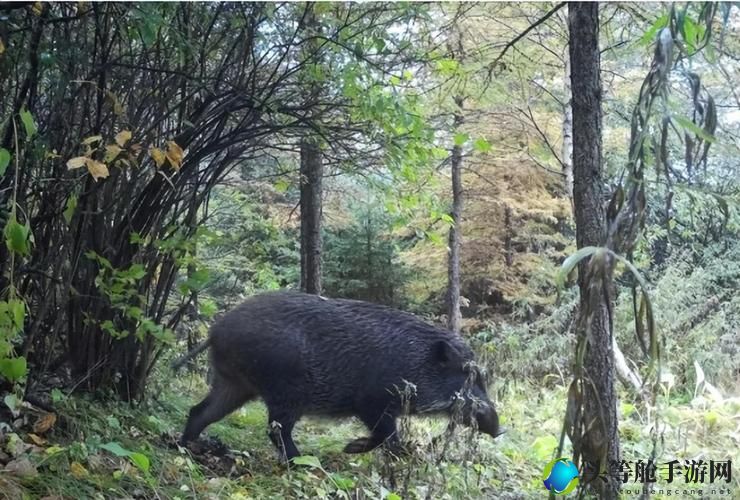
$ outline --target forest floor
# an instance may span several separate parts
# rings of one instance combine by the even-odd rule
[[[323,498],[384,499],[417,498],[547,498],[541,476],[556,449],[561,432],[566,390],[561,380],[543,388],[528,383],[503,385],[497,390],[500,414],[508,432],[496,440],[461,429],[450,433],[445,418],[407,418],[401,423],[412,451],[408,457],[394,458],[381,451],[360,455],[344,455],[341,450],[346,442],[367,432],[354,420],[304,419],[295,430],[296,443],[305,455],[301,465],[288,468],[280,462],[266,434],[266,411],[260,402],[249,404],[208,429],[189,451],[175,445],[188,411],[208,389],[199,376],[182,376],[163,383],[154,381],[148,403],[139,407],[54,393],[57,420],[26,407],[12,429],[0,429],[0,459],[8,463],[0,474],[0,498],[73,498],[244,499]],[[670,396],[670,404],[661,408],[662,446],[658,463],[676,459],[731,460],[740,465],[740,399],[716,400]],[[622,403],[620,425],[624,459],[630,462],[649,459],[653,447],[647,415],[632,404]],[[702,495],[656,495],[652,498],[740,498],[740,472],[736,471],[730,483],[705,481]],[[670,485],[659,481],[658,486],[685,487],[683,478]]]

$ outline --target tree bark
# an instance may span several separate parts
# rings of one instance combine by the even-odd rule
[[[569,8],[569,22],[573,126],[573,192],[578,248],[605,245],[606,221],[603,197],[601,134],[602,127],[598,3],[570,3]],[[606,264],[601,273],[593,272],[587,258],[579,265],[580,304],[578,326],[579,345],[585,346],[581,376],[580,394],[577,401],[573,400],[575,391],[571,391],[569,406],[581,406],[583,424],[574,445],[574,456],[598,471],[608,472],[610,464],[619,460],[619,444],[616,394],[615,389],[615,363],[612,349],[611,312],[611,264]],[[606,481],[596,480],[590,483],[600,498],[618,498],[620,483],[605,473]]]
[[[567,50],[564,56],[564,86],[563,115],[562,134],[563,138],[561,151],[562,163],[562,168],[564,176],[565,186],[566,191],[572,206],[573,200],[573,162],[572,158],[573,154],[573,133],[572,129],[573,123],[571,76],[571,69],[570,56]]]
[[[453,221],[449,231],[448,244],[449,248],[448,269],[448,288],[447,305],[448,327],[453,333],[460,333],[462,320],[460,308],[460,263],[461,241],[461,227],[463,203],[463,193],[461,176],[462,162],[462,147],[454,144],[451,155],[451,172],[453,201],[450,215]],[[463,124],[462,105],[462,99],[455,98],[460,110],[455,114],[454,125],[455,131]]]
[[[322,241],[321,232],[322,210],[322,188],[323,166],[320,149],[317,143],[310,139],[304,139],[301,143],[300,166],[300,202],[301,224],[301,289],[307,293],[316,294],[321,294],[322,260]]]

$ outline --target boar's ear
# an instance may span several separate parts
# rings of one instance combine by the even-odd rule
[[[446,366],[460,364],[462,363],[462,358],[457,349],[448,342],[444,340],[436,342],[433,349],[433,356],[436,361]]]

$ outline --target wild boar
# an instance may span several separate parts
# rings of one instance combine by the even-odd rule
[[[484,379],[474,363],[472,351],[459,336],[421,321],[412,315],[379,305],[353,300],[331,299],[295,292],[274,292],[253,297],[226,314],[212,326],[207,344],[189,354],[185,359],[210,346],[213,374],[212,389],[205,399],[191,409],[181,441],[183,445],[197,438],[206,426],[219,420],[248,401],[261,397],[268,408],[271,440],[287,460],[300,455],[292,437],[293,427],[303,415],[356,416],[368,427],[371,436],[356,439],[344,446],[345,453],[364,453],[384,444],[395,451],[401,448],[395,420],[403,413],[451,413],[455,407],[461,411],[462,421],[494,437],[500,434],[498,415],[487,395]]]

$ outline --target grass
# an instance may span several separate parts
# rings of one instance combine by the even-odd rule
[[[356,420],[304,419],[295,430],[296,441],[310,466],[282,466],[266,434],[266,410],[261,403],[251,403],[205,431],[235,450],[222,457],[193,454],[174,445],[188,410],[207,390],[201,379],[183,377],[152,388],[156,396],[137,409],[122,403],[94,401],[83,397],[69,397],[57,402],[59,419],[34,446],[30,431],[34,418],[13,435],[5,435],[2,448],[16,460],[25,457],[35,466],[29,474],[0,474],[0,498],[146,498],[181,499],[386,498],[390,499],[547,498],[540,477],[545,465],[552,457],[560,435],[566,390],[562,385],[540,387],[528,381],[497,386],[500,413],[509,433],[495,441],[467,430],[448,431],[447,420],[429,417],[404,419],[401,425],[413,451],[410,456],[395,460],[380,451],[362,455],[345,455],[341,451],[346,442],[366,432]],[[715,400],[665,395],[671,403],[662,407],[659,423],[664,435],[660,461],[699,458],[740,462],[740,399]],[[649,458],[651,450],[650,425],[656,415],[625,401],[620,406],[623,457],[629,461]],[[101,446],[115,442],[125,451],[145,456],[117,456]],[[737,475],[728,487],[734,494],[720,498],[740,498]]]

